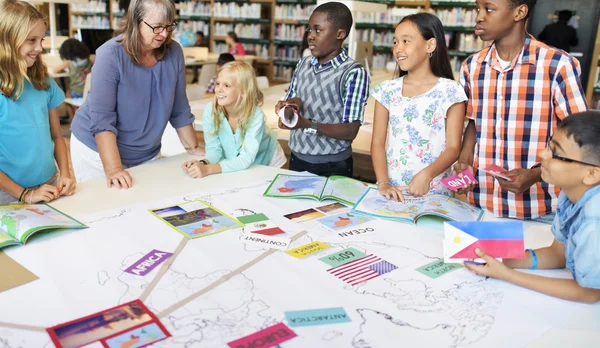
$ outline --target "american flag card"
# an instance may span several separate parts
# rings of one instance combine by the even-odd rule
[[[398,267],[372,254],[370,254],[353,261],[327,270],[330,273],[353,286],[385,274],[398,268]]]

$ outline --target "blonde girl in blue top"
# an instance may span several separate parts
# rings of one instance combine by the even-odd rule
[[[243,170],[254,164],[268,165],[274,167],[280,167],[285,164],[286,159],[282,149],[277,140],[276,133],[265,124],[265,116],[260,107],[263,102],[263,93],[258,89],[254,70],[249,64],[242,61],[235,61],[224,64],[217,74],[214,101],[205,108],[202,121],[205,141],[206,158],[202,160],[191,160],[184,163],[183,168],[192,178],[200,178],[208,175]]]
[[[49,202],[63,195],[72,195],[75,189],[75,183],[70,175],[66,145],[60,131],[59,115],[56,108],[64,101],[64,95],[53,79],[50,78],[46,67],[41,59],[42,45],[47,27],[44,17],[30,4],[22,1],[6,0],[0,4],[0,203],[8,203],[19,201],[28,203]]]
[[[458,158],[461,148],[462,130],[465,113],[466,94],[460,84],[454,81],[445,43],[443,25],[437,17],[428,13],[420,13],[405,17],[395,29],[393,53],[400,70],[400,78],[383,82],[371,92],[376,100],[371,150],[373,164],[380,193],[389,199],[404,201],[402,192],[406,190],[413,196],[421,196],[430,192],[452,194],[440,181],[450,174],[450,167]]]

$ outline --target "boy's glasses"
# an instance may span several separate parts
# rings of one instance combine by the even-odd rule
[[[164,26],[152,26],[143,20],[142,21],[142,22],[152,29],[154,34],[160,34],[165,30],[169,33],[173,32],[176,28],[178,23],[174,22],[170,25]]]
[[[550,151],[552,156],[552,159],[556,159],[564,162],[571,163],[577,163],[590,166],[599,167],[597,164],[593,164],[588,162],[581,161],[573,159],[560,156],[555,153],[555,151],[550,145],[552,138],[552,136],[550,136],[547,143],[547,147]]]

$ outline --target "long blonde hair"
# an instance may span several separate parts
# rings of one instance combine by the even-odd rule
[[[175,18],[176,12],[175,6],[171,0],[132,0],[126,15],[123,19],[120,28],[113,34],[116,36],[123,34],[121,41],[125,50],[134,64],[140,64],[142,55],[142,37],[139,27],[147,13],[157,8],[161,8],[165,12],[165,17],[168,23],[173,23]],[[156,59],[160,61],[165,57],[172,42],[172,33],[168,33],[164,44],[154,50]]]
[[[241,107],[242,113],[239,122],[239,127],[241,131],[242,140],[244,138],[247,127],[251,120],[256,108],[263,104],[263,93],[258,89],[255,72],[252,66],[243,61],[233,61],[225,64],[218,70],[217,77],[224,71],[229,71],[235,76],[240,95],[234,107]],[[228,117],[227,113],[224,107],[219,105],[217,101],[217,94],[215,93],[212,109],[212,114],[214,118],[215,129],[215,133],[218,133],[222,117],[221,115]]]
[[[25,79],[27,79],[33,87],[39,90],[48,90],[49,84],[46,80],[49,75],[46,67],[39,54],[34,64],[30,67],[27,67],[27,62],[21,56],[19,52],[36,22],[42,20],[47,27],[47,23],[43,15],[27,2],[15,0],[6,0],[0,3],[0,93],[16,101],[21,97],[25,84]]]

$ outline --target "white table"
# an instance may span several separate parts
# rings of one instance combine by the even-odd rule
[[[137,297],[149,279],[132,284],[126,283],[128,297],[107,284],[115,284],[114,271],[106,267],[106,278],[101,279],[96,270],[86,268],[93,258],[117,259],[111,264],[119,270],[121,254],[157,245],[157,249],[172,251],[182,238],[177,233],[150,217],[138,220],[139,225],[132,229],[106,224],[106,230],[99,234],[97,229],[51,233],[29,241],[25,246],[6,249],[7,254],[40,276],[40,280],[0,293],[0,321],[47,327],[111,307]],[[126,214],[135,212],[134,204],[147,204],[158,199],[186,195],[190,197],[201,196],[209,191],[244,186],[273,177],[275,173],[284,171],[256,165],[246,171],[212,176],[201,179],[190,179],[180,168],[181,163],[192,157],[188,155],[179,155],[130,169],[135,185],[129,190],[106,189],[104,178],[79,184],[76,195],[59,199],[53,205],[75,217],[108,210]],[[256,297],[261,291],[270,291],[284,299],[291,286],[302,289],[314,302],[315,308],[321,308],[355,292],[346,290],[328,288],[323,274],[303,273],[304,265],[312,261],[297,260],[277,252],[243,272],[243,280],[253,279],[252,292]],[[238,317],[232,312],[223,313],[219,320],[226,328],[213,326],[214,309],[202,299],[214,301],[230,293],[235,304],[243,294],[238,288],[240,278],[232,278],[215,289],[203,295],[185,307],[196,322],[185,324],[197,329],[187,332],[177,331],[177,342],[170,340],[161,342],[160,347],[178,347],[197,330],[205,326],[214,328],[216,335],[227,331],[231,336],[222,337],[227,342],[253,332],[252,328],[245,327],[248,317],[283,319],[283,315],[274,309],[298,303],[299,299],[291,298],[282,301],[276,296],[272,299],[246,299],[253,302],[246,316]],[[540,321],[552,320],[553,329],[545,332],[531,342],[528,347],[592,347],[600,341],[600,307],[566,303],[559,300],[560,305],[569,309],[570,316],[559,322],[545,316],[551,308],[540,308],[532,303],[514,312],[514,317],[503,318],[504,323],[528,316]],[[183,262],[189,264],[188,269],[197,270],[228,253],[227,248],[236,248],[235,232],[231,231],[191,241],[173,265],[179,272]],[[326,328],[294,329],[299,337],[284,343],[283,347],[350,346],[321,341],[319,337],[341,330],[342,326],[333,325]],[[25,347],[44,346],[49,341],[43,332],[10,329],[0,326],[0,342],[10,347],[18,344]],[[546,245],[552,240],[548,225],[526,223],[526,247],[538,247]],[[390,347],[397,345],[394,337],[410,340],[412,336],[405,336],[408,327],[398,326],[395,331],[382,329],[378,334],[390,338],[389,345],[372,345]],[[395,224],[399,229],[429,240],[438,232],[425,230],[407,224]],[[277,273],[285,271],[287,266],[300,277],[294,282],[277,282]],[[545,296],[528,291],[512,289],[508,286],[509,291],[518,291],[525,299],[546,300]],[[273,281],[267,285],[253,278],[260,271],[274,274]],[[180,313],[179,320],[174,317],[162,318],[163,324],[184,326],[185,316]],[[279,200],[273,204],[299,206],[314,204],[310,201],[292,200]],[[514,338],[515,332],[495,333],[500,347],[502,340]],[[322,290],[308,285],[313,276],[316,282],[323,280]],[[151,295],[149,306],[167,306]],[[196,283],[209,281],[189,271]],[[376,286],[387,283],[372,281],[373,286],[364,291],[377,291]],[[357,325],[360,318],[353,312],[353,323],[340,325]],[[370,307],[371,297],[365,297],[365,302],[357,305]],[[162,301],[168,301],[169,297],[159,285],[159,291],[163,292]],[[316,339],[321,345],[307,345],[310,339]],[[224,257],[222,267],[229,270],[228,259]],[[230,197],[243,197],[235,189]],[[215,248],[213,243],[220,241],[223,249]],[[67,243],[78,248],[59,248]],[[431,338],[436,335],[426,330],[426,337]],[[377,245],[378,238],[373,237],[370,244]],[[423,297],[423,305],[434,298]],[[444,301],[435,307],[443,311]],[[102,281],[107,282],[105,289],[97,283]],[[120,243],[114,245],[115,232]],[[407,288],[405,295],[416,290]],[[185,286],[180,285],[182,292],[187,292]],[[464,277],[473,277],[465,271]],[[112,215],[103,219],[118,218]]]

